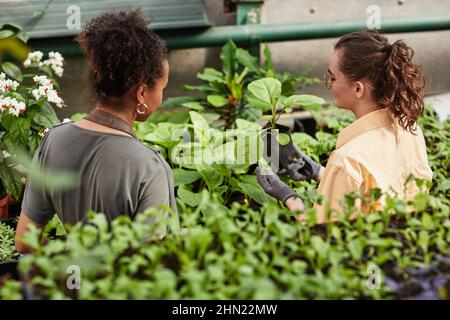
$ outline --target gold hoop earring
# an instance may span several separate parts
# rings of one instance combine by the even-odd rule
[[[143,103],[138,103],[136,107],[136,109],[137,113],[142,115],[145,114],[148,108],[147,104]],[[144,111],[140,111],[139,109],[139,105],[140,107],[142,104],[145,108],[145,110]]]

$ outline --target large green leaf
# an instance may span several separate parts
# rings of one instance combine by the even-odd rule
[[[258,58],[251,55],[248,51],[241,48],[236,49],[236,58],[243,66],[247,67],[250,71],[255,72],[259,72],[259,63]]]
[[[195,134],[202,144],[207,144],[209,141],[209,126],[205,118],[204,118],[198,113],[194,111],[190,111],[189,114],[194,128],[194,132]]]
[[[319,108],[325,103],[325,99],[312,95],[308,95],[305,94],[301,95],[293,95],[285,99],[283,105],[284,108],[289,108],[295,106],[301,106],[308,110],[314,109],[314,110]]]
[[[226,83],[223,73],[213,68],[205,68],[202,73],[198,73],[197,76],[199,79],[210,82]]]
[[[290,136],[288,134],[284,133],[280,133],[276,138],[278,141],[280,145],[287,145],[291,140]]]
[[[210,169],[208,170],[199,170],[199,173],[207,184],[209,190],[212,191],[218,187],[223,183],[223,175],[219,172],[216,170]]]
[[[201,176],[198,171],[189,170],[185,170],[180,168],[174,168],[172,170],[175,183],[175,186],[190,184],[198,180]]]
[[[271,110],[272,108],[272,104],[266,102],[249,95],[247,98],[247,100],[252,107],[258,110],[265,111]]]
[[[242,119],[236,119],[236,125],[238,129],[244,130],[257,131],[261,130],[262,126],[257,123]]]
[[[177,194],[178,197],[181,201],[189,206],[194,207],[198,206],[201,200],[201,194],[199,193],[195,193],[188,189],[185,185],[182,185],[178,187]]]
[[[161,105],[161,107],[167,108],[176,107],[183,105],[185,103],[196,101],[199,99],[197,97],[187,96],[182,96],[180,97],[172,97],[165,100]]]
[[[197,111],[201,111],[203,110],[203,106],[198,102],[186,102],[181,105],[189,109]]]
[[[262,116],[263,115],[263,111],[261,109],[257,109],[251,106],[250,104],[246,104],[243,109],[240,113],[240,116],[246,120],[254,122],[259,120]]]
[[[238,182],[238,187],[242,189],[243,192],[254,200],[258,203],[262,205],[264,205],[264,204],[272,201],[262,188],[258,183],[255,176],[254,176],[247,175],[242,178],[242,180]]]
[[[86,116],[86,113],[80,112],[76,112],[78,113],[75,113],[70,116],[70,120],[73,122],[78,121],[82,119]]]
[[[19,25],[15,23],[11,22],[3,22],[5,23],[0,23],[0,30],[11,30],[15,32],[18,32],[22,30],[22,27]]]
[[[223,70],[226,75],[230,80],[236,71],[237,67],[236,58],[236,46],[233,41],[229,40],[222,49],[221,51],[220,58],[222,62]]]
[[[19,117],[18,117],[12,121],[10,126],[9,133],[12,142],[17,145],[16,147],[22,146],[20,147],[24,148],[28,143],[28,138],[30,130],[30,126],[31,122],[30,119]]]
[[[250,92],[251,96],[248,97],[250,104],[256,108],[271,109],[276,102],[279,98],[281,94],[281,84],[279,80],[271,78],[264,78],[251,82],[248,86],[248,91]]]
[[[24,32],[21,32],[17,34],[17,36],[23,43],[27,43],[29,39],[29,35],[28,34]]]
[[[50,128],[60,123],[60,122],[53,109],[53,108],[46,103],[41,108],[35,115],[33,119],[34,122],[39,125],[48,128]]]
[[[153,124],[149,124],[149,128],[153,131],[149,133],[144,136],[144,140],[169,148],[177,143],[182,139],[183,135],[186,131],[182,127],[181,125],[173,123],[167,122],[161,122],[155,128]],[[138,131],[141,136],[146,134]]]
[[[22,190],[22,185],[20,180],[21,176],[14,168],[4,162],[0,162],[0,177],[3,187],[7,194],[12,194],[17,201],[20,197]]]
[[[272,56],[271,51],[267,43],[264,43],[263,56],[264,54],[264,68],[267,70],[273,70]]]
[[[2,66],[3,71],[12,78],[20,82],[24,81],[23,80],[22,72],[21,71],[14,63],[8,62],[4,62]]]
[[[236,141],[231,141],[220,145],[214,149],[214,159],[215,163],[220,164],[231,165],[235,165],[236,163]]]
[[[10,30],[0,30],[0,40],[3,39],[7,38],[15,34],[14,31]]]
[[[9,131],[12,123],[16,117],[12,114],[4,114],[1,120],[1,125],[8,131]]]
[[[217,88],[207,85],[195,85],[197,86],[191,85],[186,85],[182,87],[184,88],[182,89],[189,90],[197,90],[202,92],[205,94],[215,93],[219,93],[219,91]]]
[[[28,146],[31,154],[34,154],[38,147],[41,139],[40,138],[38,135],[30,135],[28,138]]]
[[[224,97],[220,95],[208,95],[207,98],[207,100],[212,106],[217,107],[222,107],[228,104],[228,100]]]

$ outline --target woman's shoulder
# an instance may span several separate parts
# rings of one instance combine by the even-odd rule
[[[45,134],[45,138],[53,141],[61,141],[74,140],[78,144],[80,148],[97,148],[99,144],[103,144],[102,150],[108,153],[125,158],[133,162],[145,162],[152,166],[165,164],[165,160],[157,150],[144,144],[136,138],[126,135],[122,135],[114,133],[95,131],[79,127],[71,122],[55,125]]]

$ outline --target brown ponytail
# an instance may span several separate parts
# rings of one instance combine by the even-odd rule
[[[352,81],[364,80],[374,87],[374,98],[380,106],[388,108],[392,117],[398,120],[399,125],[414,134],[418,117],[422,114],[424,107],[424,90],[425,80],[420,67],[412,62],[413,50],[402,40],[398,40],[391,45],[385,36],[373,31],[365,31],[348,34],[339,39],[335,46],[336,50],[341,49],[340,70]]]

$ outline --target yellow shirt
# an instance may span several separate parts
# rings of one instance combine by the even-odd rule
[[[336,148],[332,153],[327,163],[318,188],[318,193],[328,199],[330,207],[338,214],[343,211],[339,203],[345,194],[362,191],[366,195],[373,188],[380,188],[383,192],[387,192],[392,194],[397,193],[399,198],[408,199],[413,196],[416,190],[405,190],[404,185],[407,178],[411,173],[417,178],[431,180],[432,172],[428,164],[425,141],[421,130],[418,125],[415,135],[403,129],[397,122],[393,124],[386,108],[366,114],[340,132],[337,139]],[[315,204],[318,214],[318,223],[326,222],[324,205]],[[361,206],[361,202],[357,202],[357,206]]]

